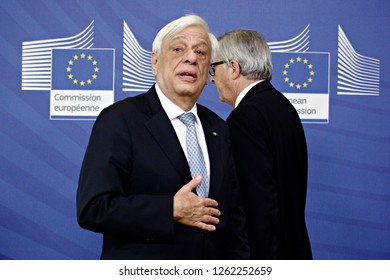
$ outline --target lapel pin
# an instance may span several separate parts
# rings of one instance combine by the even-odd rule
[[[217,132],[213,132],[213,135],[216,136],[217,136]]]

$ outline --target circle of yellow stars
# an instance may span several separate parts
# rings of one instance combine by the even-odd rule
[[[74,85],[79,85],[83,87],[83,86],[92,84],[93,80],[96,80],[98,76],[97,75],[100,69],[97,66],[98,62],[97,61],[93,59],[92,55],[88,55],[84,53],[82,53],[79,55],[75,54],[72,58],[72,59],[68,61],[68,65],[66,69],[66,70],[68,74],[68,79],[71,80]],[[91,64],[93,67],[93,71],[90,77],[86,80],[78,80],[72,72],[72,67],[74,67],[77,63],[79,61],[84,59],[91,62]]]
[[[284,68],[283,72],[284,80],[285,83],[288,83],[289,87],[298,89],[307,88],[313,81],[315,73],[314,69],[313,64],[310,63],[308,59],[297,56],[299,57],[289,59],[288,63],[284,64]],[[292,81],[288,75],[289,75],[289,70],[296,64],[298,64],[301,63],[307,66],[308,72],[308,77],[306,80],[299,82],[301,83],[296,83],[296,81]]]

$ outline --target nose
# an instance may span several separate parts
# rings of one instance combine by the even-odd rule
[[[184,58],[184,62],[187,63],[193,64],[196,63],[197,56],[195,52],[193,50],[189,50],[185,53]]]

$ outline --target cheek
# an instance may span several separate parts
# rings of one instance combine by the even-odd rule
[[[158,70],[159,70],[161,74],[163,71],[164,70],[172,68],[177,64],[177,59],[169,55],[165,57],[160,57],[160,59],[158,65]]]
[[[215,86],[216,86],[218,92],[220,92],[218,93],[222,95],[224,93],[224,89],[223,84],[219,83],[220,82],[215,82]]]
[[[222,80],[218,83],[217,88],[220,94],[224,96],[224,97],[228,97],[230,94],[230,89],[226,83]]]
[[[217,79],[215,82],[216,87],[220,90],[224,90],[226,87],[226,85],[223,79]]]

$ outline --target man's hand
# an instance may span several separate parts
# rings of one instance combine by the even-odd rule
[[[192,191],[202,180],[201,176],[197,176],[184,186],[175,194],[173,204],[173,210],[174,220],[185,225],[196,227],[208,231],[213,231],[217,228],[214,226],[220,222],[218,218],[222,213],[216,208],[218,205],[217,201],[209,198],[202,198],[193,193]]]

